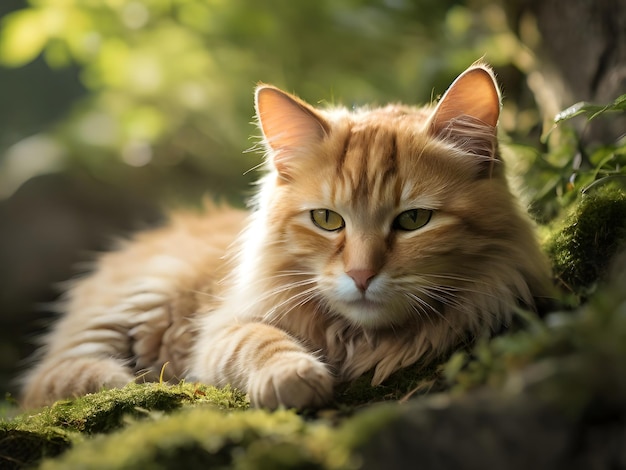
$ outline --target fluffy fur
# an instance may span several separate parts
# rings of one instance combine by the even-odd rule
[[[41,359],[24,379],[24,406],[35,407],[66,397],[121,386],[139,377],[154,379],[164,367],[166,378],[186,378],[220,386],[228,384],[248,392],[253,406],[318,407],[331,400],[334,385],[374,369],[373,386],[380,383],[396,370],[421,361],[428,362],[482,333],[503,327],[518,303],[533,305],[533,296],[541,296],[549,282],[548,267],[536,241],[532,225],[509,190],[497,146],[496,129],[501,99],[491,69],[478,63],[461,74],[435,107],[413,108],[399,105],[351,111],[342,108],[319,110],[271,86],[259,85],[256,94],[256,110],[266,149],[266,169],[250,214],[229,208],[211,208],[203,215],[177,214],[167,227],[140,234],[117,251],[103,255],[92,274],[78,281],[67,292],[63,316],[47,338]]]

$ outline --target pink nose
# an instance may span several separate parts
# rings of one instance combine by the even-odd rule
[[[377,274],[375,271],[366,269],[352,269],[346,273],[353,279],[357,288],[363,292],[365,292],[374,276]]]

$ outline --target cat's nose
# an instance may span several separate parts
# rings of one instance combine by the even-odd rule
[[[351,277],[354,281],[357,288],[363,292],[365,292],[374,276],[378,273],[375,271],[367,269],[353,269],[346,272],[347,275]]]

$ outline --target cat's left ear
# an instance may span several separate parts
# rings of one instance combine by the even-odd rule
[[[435,109],[429,123],[429,131],[435,136],[452,142],[468,152],[491,159],[495,158],[496,140],[496,128],[500,111],[500,93],[491,68],[481,64],[470,67],[455,80],[442,97]]]
[[[277,88],[267,85],[261,85],[256,88],[255,99],[256,113],[266,142],[272,151],[271,158],[273,164],[281,175],[288,179],[290,163],[298,151],[318,142],[328,133],[330,128],[327,122],[313,108],[303,101]]]

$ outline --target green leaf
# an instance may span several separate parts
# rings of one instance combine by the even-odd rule
[[[48,32],[46,26],[45,12],[40,9],[25,9],[10,14],[5,17],[3,21],[3,29],[0,35],[0,63],[6,66],[14,67],[18,67],[30,62],[36,58],[42,51],[48,39]]]
[[[613,103],[603,106],[585,102],[579,102],[567,108],[556,115],[554,121],[555,123],[559,123],[565,121],[582,114],[586,115],[588,120],[591,120],[606,112],[613,111],[622,111],[626,110],[626,94],[625,94],[618,97]]]

